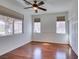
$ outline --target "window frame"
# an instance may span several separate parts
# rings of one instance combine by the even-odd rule
[[[18,19],[18,20],[21,20],[22,21],[22,32],[21,33],[14,33],[14,22],[17,18],[13,18],[13,17],[5,16],[5,15],[2,15],[0,14],[0,21],[3,21],[6,24],[4,25],[5,28],[4,29],[5,30],[4,32],[5,32],[5,34],[0,34],[0,37],[2,37],[2,36],[9,36],[10,35],[22,34],[23,33],[23,29],[24,27],[23,27],[23,24],[24,24],[24,19]],[[9,26],[11,24],[12,28],[11,29],[12,32],[11,33],[9,32]],[[10,22],[10,21],[12,21]],[[12,22],[12,23],[11,22]]]
[[[23,24],[23,20],[21,20],[22,22],[22,30],[21,28],[22,32],[20,32],[16,33],[15,30],[15,24],[14,23],[17,21],[19,21],[19,19],[15,19],[13,24],[13,34],[19,34],[23,33],[23,27],[24,29]]]
[[[57,17],[56,26],[56,34],[66,34],[66,25],[65,16],[59,16]],[[58,31],[58,26],[60,24],[65,24],[64,25],[64,32],[62,32],[62,30],[63,28],[59,27],[60,31]],[[60,25],[60,26],[61,26],[62,25]],[[58,24],[58,23],[59,23],[59,24]]]
[[[33,33],[38,34],[42,33],[41,32],[41,19],[36,17],[36,18],[33,19]],[[34,23],[40,23],[40,30],[39,28],[40,31],[39,32],[35,32],[34,29]]]
[[[41,26],[41,22],[34,22],[33,25],[33,33],[41,33]],[[37,32],[38,31],[35,32],[34,28],[35,26],[34,25],[35,23],[39,23],[40,24],[39,28],[40,27],[39,31]]]

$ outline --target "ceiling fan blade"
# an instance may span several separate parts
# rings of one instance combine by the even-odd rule
[[[26,3],[32,5],[32,3],[31,3],[26,0],[24,0]]]
[[[33,7],[26,7],[23,9],[28,9]]]
[[[44,11],[47,11],[47,9],[40,7],[37,8],[40,9]]]
[[[38,13],[38,10],[35,10],[35,13]]]
[[[38,3],[38,6],[40,6],[44,4],[44,2],[42,1]]]

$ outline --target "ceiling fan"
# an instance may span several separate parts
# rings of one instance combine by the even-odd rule
[[[27,7],[23,8],[26,9],[33,8],[34,9],[36,13],[38,13],[38,9],[45,11],[46,11],[48,10],[39,6],[46,4],[42,1],[40,2],[39,2],[35,0],[33,2],[35,3],[30,3],[29,1],[25,0],[24,1],[25,3],[31,5],[31,7]]]

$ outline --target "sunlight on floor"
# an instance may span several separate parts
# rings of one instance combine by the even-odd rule
[[[66,54],[67,53],[61,52],[57,52],[56,55],[56,59],[67,59]]]
[[[42,57],[42,52],[40,48],[36,48],[34,51],[34,59],[41,59]]]

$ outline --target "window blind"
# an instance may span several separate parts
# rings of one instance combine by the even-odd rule
[[[40,18],[36,18],[35,17],[34,22],[40,22]]]
[[[58,16],[57,19],[57,21],[65,21],[65,16]]]

